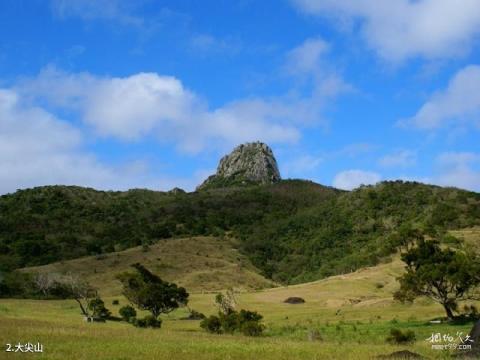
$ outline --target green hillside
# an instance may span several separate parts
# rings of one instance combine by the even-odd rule
[[[428,234],[443,234],[446,229],[458,229],[480,224],[480,194],[452,188],[444,188],[409,182],[384,182],[374,186],[362,187],[349,193],[301,180],[287,180],[272,185],[235,187],[190,193],[169,193],[144,190],[132,190],[125,192],[105,192],[81,187],[52,186],[23,190],[0,197],[0,266],[5,270],[46,264],[58,261],[119,251],[141,245],[151,245],[162,239],[197,236],[210,236],[223,237],[225,233],[237,241],[237,247],[263,275],[276,281],[287,283],[310,281],[332,275],[350,272],[362,267],[376,264],[393,253],[398,243],[396,234],[400,227],[408,225],[419,228]]]

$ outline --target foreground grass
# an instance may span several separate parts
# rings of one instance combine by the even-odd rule
[[[200,329],[198,321],[180,320],[187,312],[183,309],[163,317],[163,328],[156,330],[135,328],[122,322],[113,322],[88,324],[83,321],[76,303],[72,300],[63,301],[0,300],[0,341],[2,348],[7,343],[27,342],[44,344],[44,354],[16,354],[0,351],[0,359],[24,358],[61,359],[174,359],[186,360],[235,359],[289,360],[293,359],[371,359],[377,356],[407,349],[431,359],[449,358],[451,354],[446,351],[434,350],[426,339],[434,333],[449,334],[456,338],[458,332],[468,333],[473,324],[455,325],[446,323],[432,324],[430,320],[444,316],[441,306],[426,299],[420,299],[412,305],[403,305],[393,301],[392,294],[398,287],[397,277],[402,273],[403,265],[396,256],[391,262],[351,273],[305,284],[257,291],[245,291],[238,295],[239,307],[260,312],[267,328],[264,336],[255,339],[241,336],[207,334]],[[127,303],[119,294],[117,285],[113,281],[112,269],[102,268],[101,277],[97,273],[89,274],[98,286],[108,308],[117,316],[119,307]],[[192,245],[191,239],[176,244],[184,246],[185,260],[194,251],[199,267],[209,253],[207,272],[211,271],[212,255],[216,244],[206,237]],[[392,328],[414,330],[417,340],[413,345],[390,346],[385,340]],[[215,313],[212,293],[193,292],[189,304],[194,309],[209,315]],[[153,249],[154,258],[136,248],[125,254],[125,259],[154,261],[163,250],[163,257],[171,249],[162,246]],[[473,229],[469,232],[459,233],[472,243],[478,244],[480,231]],[[300,305],[290,305],[283,302],[289,296],[300,296],[307,302]],[[308,334],[317,330],[321,339],[310,342]],[[86,258],[89,265],[102,263],[98,260]],[[78,268],[89,269],[82,263],[74,263]],[[229,274],[238,267],[226,266]],[[236,284],[233,275],[228,275],[230,283]],[[113,299],[120,300],[119,306],[112,305]],[[113,269],[128,267],[128,263]],[[232,264],[236,256],[232,255]]]
[[[457,331],[468,332],[471,324],[459,326],[444,324],[431,324],[422,317],[405,319],[403,315],[417,313],[429,315],[436,312],[433,305],[421,305],[406,308],[401,305],[390,306],[379,311],[375,308],[351,309],[342,316],[336,315],[328,308],[313,309],[313,305],[287,305],[282,309],[275,308],[263,309],[267,330],[264,337],[255,338],[233,335],[211,335],[200,330],[199,321],[180,320],[186,311],[180,311],[163,317],[163,327],[157,330],[135,328],[123,322],[113,322],[88,324],[83,321],[76,304],[72,301],[0,300],[0,340],[1,344],[22,342],[43,343],[44,354],[17,354],[0,352],[0,358],[35,357],[46,359],[191,359],[199,360],[220,359],[370,359],[378,355],[406,349],[419,353],[430,358],[448,358],[449,353],[430,349],[430,344],[425,340],[433,333],[449,333],[455,335]],[[392,327],[414,330],[417,336],[417,343],[405,346],[393,346],[386,343],[385,339]],[[211,295],[195,294],[192,298],[192,307],[211,311]],[[257,309],[263,306],[254,300],[256,294],[243,294],[242,307]],[[308,332],[318,330],[322,338],[317,341],[308,341]],[[119,306],[108,305],[114,314],[118,311]]]

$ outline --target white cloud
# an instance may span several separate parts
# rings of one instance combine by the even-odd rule
[[[384,167],[399,167],[404,168],[415,165],[417,158],[416,152],[409,150],[400,150],[393,153],[386,155],[379,159],[379,164]]]
[[[464,68],[457,72],[450,81],[447,88],[434,94],[419,110],[412,118],[402,121],[401,124],[410,125],[423,129],[434,129],[452,123],[458,124],[468,122],[479,123],[480,117],[480,66],[472,65]]]
[[[378,53],[384,59],[396,62],[418,56],[430,59],[460,56],[469,51],[476,37],[480,31],[480,15],[478,0],[390,0],[386,1],[370,0],[291,0],[297,7],[306,13],[328,17],[333,17],[342,29],[347,24],[357,24],[368,45]]]
[[[440,168],[439,174],[432,179],[437,184],[445,186],[452,186],[476,191],[480,191],[480,154],[469,152],[448,152],[440,154],[435,161]]]
[[[333,184],[334,187],[345,190],[351,190],[358,187],[362,185],[366,185],[375,184],[381,180],[380,174],[374,172],[359,170],[347,170],[339,173],[334,177]]]
[[[36,186],[60,184],[65,185],[78,185],[94,187],[100,189],[125,189],[137,187],[145,187],[165,190],[178,185],[190,190],[194,188],[197,178],[191,179],[184,179],[165,176],[155,177],[147,172],[144,165],[137,162],[116,167],[103,164],[93,155],[83,149],[84,137],[80,131],[68,123],[59,119],[44,109],[26,104],[16,92],[10,89],[0,89],[0,195],[18,189]]]
[[[92,156],[77,152],[81,142],[81,134],[71,126],[59,120],[49,113],[37,107],[23,107],[17,94],[10,90],[1,89],[0,94],[0,193],[3,193],[35,185],[55,184],[59,183],[66,184],[80,183],[86,185],[100,184],[111,176],[110,172],[99,164]]]
[[[322,58],[329,50],[329,44],[321,38],[313,38],[303,41],[305,42],[293,49],[287,54],[287,61],[286,65],[288,71],[294,74],[301,73],[309,73],[316,72],[320,66]]]
[[[312,101],[323,101],[328,98],[336,97],[340,94],[354,91],[353,86],[345,81],[338,73],[336,69],[326,61],[326,56],[330,50],[330,45],[322,39],[318,38],[308,38],[303,43],[289,51],[286,56],[286,60],[284,66],[284,71],[291,76],[308,86],[311,94]]]
[[[41,72],[37,78],[25,80],[16,88],[34,103],[39,99],[46,100],[50,105],[68,109],[79,113],[83,121],[94,129],[99,135],[115,137],[126,141],[137,140],[145,136],[152,136],[162,141],[176,144],[178,148],[186,152],[195,153],[209,147],[230,147],[246,141],[260,140],[272,143],[294,143],[300,139],[300,128],[304,123],[319,121],[321,109],[320,100],[293,96],[276,97],[271,99],[249,98],[235,101],[215,109],[210,109],[200,96],[185,88],[179,80],[173,77],[161,76],[155,73],[142,73],[123,78],[97,77],[87,73],[70,74],[51,67]]]

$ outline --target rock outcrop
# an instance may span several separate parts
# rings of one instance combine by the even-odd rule
[[[280,181],[281,179],[276,160],[269,146],[260,142],[248,143],[237,146],[230,154],[223,157],[220,161],[216,173],[205,180],[197,189],[198,190],[231,186],[238,186],[252,184],[270,184]]]

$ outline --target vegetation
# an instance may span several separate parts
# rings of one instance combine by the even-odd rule
[[[146,253],[142,252],[141,246],[109,254],[102,254],[101,259],[97,256],[91,256],[58,262],[42,266],[27,268],[15,271],[21,276],[25,273],[56,273],[60,274],[73,273],[100,289],[103,296],[122,294],[122,284],[116,279],[116,275],[131,270],[130,264],[139,263],[158,275],[164,280],[175,283],[186,288],[190,291],[219,291],[235,284],[235,288],[239,290],[253,290],[272,287],[276,284],[259,274],[259,270],[254,267],[245,255],[240,253],[231,239],[202,236],[161,240],[150,246],[150,251]]]
[[[100,297],[97,297],[89,301],[88,308],[91,312],[91,316],[94,318],[101,319],[109,319],[111,316],[111,312],[105,307],[105,303],[104,302]]]
[[[136,305],[139,309],[149,311],[156,321],[159,315],[169,313],[178,308],[187,304],[189,295],[184,287],[179,287],[175,284],[164,281],[152,273],[142,265],[137,263],[131,266],[136,270],[136,273],[124,273],[119,275],[118,278],[121,282],[123,286],[123,294],[131,303]],[[150,327],[160,327],[160,324],[146,317],[141,324],[136,326],[144,327],[143,325]]]
[[[221,293],[217,294],[215,298],[215,305],[218,309],[218,316],[212,315],[210,317],[203,319],[200,325],[205,331],[212,333],[221,334],[223,333],[232,334],[236,332],[240,332],[247,336],[260,336],[264,329],[264,325],[261,324],[262,316],[256,312],[249,311],[243,309],[238,312],[235,309],[237,303],[234,292],[230,289],[225,294]]]
[[[136,314],[136,310],[132,307],[133,306],[127,305],[119,309],[119,313],[123,320],[127,322],[130,322],[131,319],[136,318],[137,312]]]
[[[406,273],[399,278],[400,288],[395,294],[395,298],[404,301],[411,301],[418,296],[426,296],[441,304],[445,310],[447,317],[453,319],[459,301],[472,300],[480,300],[479,288],[480,284],[480,260],[478,256],[471,252],[467,254],[462,251],[449,248],[442,249],[438,241],[426,241],[422,237],[416,245],[401,256],[406,265]]]
[[[263,186],[232,187],[186,194],[182,193],[173,194],[143,190],[132,190],[125,192],[105,192],[79,187],[51,186],[24,190],[0,197],[0,270],[5,273],[21,267],[38,265],[90,255],[102,254],[143,245],[147,255],[152,244],[165,238],[209,235],[223,237],[226,233],[238,241],[238,248],[266,277],[285,283],[298,283],[353,271],[361,267],[375,265],[383,258],[393,253],[397,246],[399,229],[404,223],[429,234],[444,234],[446,230],[476,225],[480,222],[480,194],[457,189],[436,187],[410,182],[386,182],[361,188],[351,192],[345,192],[304,181],[290,180]]]
[[[444,312],[441,306],[427,298],[419,298],[411,304],[402,304],[392,300],[392,293],[398,286],[396,279],[403,271],[404,266],[400,258],[394,257],[393,261],[345,275],[331,277],[312,283],[237,293],[238,306],[258,312],[263,316],[262,323],[266,326],[261,336],[256,337],[244,336],[239,330],[230,335],[211,334],[199,327],[200,321],[181,321],[188,313],[188,308],[180,308],[166,316],[162,316],[162,332],[151,329],[139,329],[122,322],[111,321],[101,325],[84,323],[78,316],[78,307],[70,300],[40,300],[0,299],[0,339],[4,344],[20,339],[38,339],[45,346],[45,355],[49,359],[150,359],[220,360],[227,358],[243,360],[257,358],[268,360],[327,359],[358,360],[370,359],[406,348],[429,359],[448,358],[451,352],[447,350],[441,352],[431,349],[431,343],[424,341],[434,333],[455,335],[462,331],[464,336],[471,330],[472,322],[459,323],[455,322],[430,323],[430,320],[443,316]],[[212,293],[198,291],[189,295],[189,306],[207,315],[218,315],[218,308],[214,306]],[[417,340],[414,344],[393,345],[385,341],[392,327],[399,329],[403,332],[414,330]],[[307,300],[303,305],[295,306],[283,303],[284,299],[297,295]],[[106,297],[101,295],[107,304],[113,299],[120,299],[120,306],[114,311],[130,302],[118,293]],[[318,331],[323,339],[309,342],[310,331]],[[385,285],[380,290],[374,285],[380,281]],[[359,303],[353,304],[349,299],[359,299]],[[137,311],[140,318],[145,316],[144,312]]]

